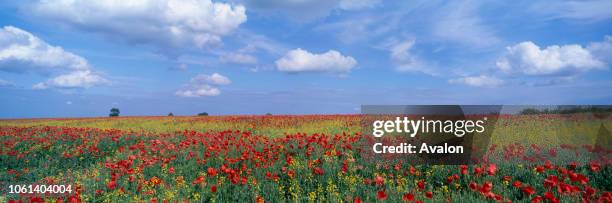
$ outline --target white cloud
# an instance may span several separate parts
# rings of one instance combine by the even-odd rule
[[[359,10],[367,8],[372,8],[381,3],[381,0],[340,0],[338,7],[344,10]]]
[[[385,45],[384,45],[390,53],[390,57],[392,61],[395,65],[395,70],[402,72],[408,72],[423,73],[431,75],[435,75],[432,66],[417,56],[411,53],[410,50],[414,48],[415,42],[414,38],[402,41],[392,40]]]
[[[452,1],[452,2],[437,10],[436,15],[432,18],[433,22],[432,35],[443,40],[478,48],[488,47],[497,43],[500,41],[492,28],[486,25],[478,14],[480,3],[473,1]]]
[[[322,33],[335,35],[337,39],[344,43],[352,43],[362,41],[366,41],[374,39],[391,32],[398,28],[399,24],[402,23],[400,14],[392,13],[378,14],[372,15],[357,16],[338,20],[334,22],[327,23],[316,26],[314,30]]]
[[[182,97],[193,97],[212,96],[216,96],[220,95],[221,91],[213,85],[227,85],[231,83],[231,80],[225,76],[217,73],[213,73],[212,75],[200,74],[191,79],[189,83],[182,89],[175,92],[176,95]]]
[[[591,43],[587,48],[595,57],[601,60],[612,60],[612,36],[608,35],[604,36],[604,41]]]
[[[170,68],[170,70],[186,71],[188,69],[188,65],[184,63],[180,63]]]
[[[0,79],[0,87],[11,87],[15,86],[15,84],[11,82],[6,80]]]
[[[610,12],[612,5],[612,1],[606,0],[585,0],[581,1],[563,1],[551,3],[552,2],[541,2],[537,3],[532,6],[531,10],[537,13],[543,14],[545,16],[552,19],[566,19],[586,21],[597,21],[611,19],[612,17],[612,12]]]
[[[217,73],[213,73],[212,75],[200,74],[195,77],[191,79],[191,83],[204,84],[206,83],[216,85],[227,85],[231,83],[230,79],[225,76],[221,75]]]
[[[505,56],[496,62],[497,67],[503,71],[508,73],[515,72],[519,72],[528,75],[546,75],[567,74],[605,68],[605,64],[595,58],[588,50],[577,44],[563,45],[553,45],[542,49],[532,42],[526,41],[506,48],[507,52]]]
[[[357,61],[353,58],[349,56],[344,56],[339,52],[334,50],[330,50],[324,53],[318,54],[314,54],[299,48],[287,52],[285,56],[275,61],[276,66],[279,71],[296,73],[301,72],[329,72],[344,73],[348,72],[357,65]]]
[[[48,81],[36,84],[32,87],[35,89],[45,89],[49,87],[64,88],[87,88],[98,85],[103,85],[110,84],[110,81],[107,80],[100,76],[95,74],[88,70],[83,71],[76,71],[66,74],[61,75],[50,79]]]
[[[193,97],[212,96],[216,96],[220,95],[220,91],[218,88],[212,87],[208,85],[198,85],[200,86],[195,86],[189,89],[181,90],[180,90],[175,93],[177,96],[184,97]]]
[[[479,75],[481,76],[470,76],[453,79],[449,80],[449,83],[454,84],[462,84],[470,86],[481,87],[496,87],[501,85],[504,84],[504,81],[495,77],[483,75]]]
[[[220,56],[220,61],[224,63],[243,64],[255,64],[259,61],[256,60],[258,59],[253,56],[248,54],[240,53],[228,53]]]
[[[109,81],[97,74],[92,72],[91,67],[86,59],[65,50],[58,46],[52,46],[28,32],[12,26],[4,26],[0,32],[0,71],[24,73],[61,74],[47,81],[39,83],[32,87],[36,89],[45,89],[50,87],[65,88],[87,88],[98,85],[109,84]]]
[[[221,43],[221,37],[227,35],[247,20],[244,6],[226,3],[214,2],[210,0],[110,0],[106,1],[90,0],[75,1],[71,0],[61,0],[57,1],[36,1],[27,10],[46,19],[58,21],[81,30],[101,33],[112,38],[117,38],[132,43],[143,43],[156,45],[160,50],[165,51],[167,47],[183,47],[195,45],[200,48],[213,46]]]
[[[87,70],[91,67],[85,59],[70,52],[68,52],[57,46],[52,46],[28,32],[12,26],[5,26],[0,31],[0,70],[12,72],[39,72],[46,73],[52,70]]]

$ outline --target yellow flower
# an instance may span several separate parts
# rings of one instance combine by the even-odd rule
[[[461,187],[462,186],[458,183],[455,183],[455,187],[456,189],[460,189]]]
[[[315,202],[316,198],[317,197],[316,192],[312,191],[314,192],[309,192],[308,194],[308,198],[309,202]]]
[[[201,196],[200,197],[200,193],[197,192],[192,194],[192,198],[197,201],[199,200]]]
[[[178,186],[182,186],[185,182],[185,181],[183,176],[180,176],[176,177],[176,182]]]

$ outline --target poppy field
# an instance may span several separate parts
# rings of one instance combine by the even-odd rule
[[[0,201],[7,202],[304,202],[612,202],[612,175],[609,140],[610,119],[597,119],[590,115],[579,114],[570,116],[548,115],[501,115],[488,145],[479,147],[486,150],[486,154],[471,165],[411,165],[403,161],[374,163],[364,160],[359,143],[370,136],[362,134],[361,117],[357,115],[260,116],[142,117],[0,120]],[[33,191],[11,193],[10,187],[16,186],[64,185],[72,190],[61,193]]]

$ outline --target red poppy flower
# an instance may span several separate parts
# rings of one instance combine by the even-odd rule
[[[573,170],[576,169],[577,165],[577,163],[575,162],[571,162],[570,164],[569,162],[568,168]]]
[[[375,184],[378,185],[383,185],[385,180],[384,179],[382,176],[376,176],[375,179]]]
[[[520,188],[522,184],[520,181],[516,180],[517,181],[514,181],[512,185],[517,188]]]
[[[82,202],[78,194],[75,194],[68,197],[68,202],[71,203],[80,203]]]
[[[468,170],[468,166],[466,165],[460,165],[461,170],[461,174],[465,175],[466,173],[467,175]]]
[[[543,201],[543,198],[542,197],[538,195],[539,196],[535,196],[535,197],[531,199],[531,203],[538,203]]]
[[[353,201],[353,203],[363,203],[363,202],[360,197],[356,197]]]
[[[402,196],[402,200],[406,202],[414,201],[414,195],[411,193],[406,193]]]
[[[381,200],[383,200],[387,199],[388,196],[387,195],[385,192],[386,191],[378,191],[377,194],[377,198]]]
[[[535,189],[533,187],[529,186],[526,186],[522,188],[522,192],[528,195],[529,196],[535,194]]]
[[[487,172],[489,176],[493,176],[497,170],[497,168],[495,164],[489,164],[489,166],[487,168]]]
[[[553,175],[549,175],[544,181],[543,184],[546,188],[550,188],[555,187],[558,183],[558,177]]]
[[[212,193],[216,193],[217,192],[217,188],[216,185],[211,185],[211,188],[210,189]]]
[[[116,187],[117,186],[116,181],[113,180],[107,183],[107,188],[110,190],[114,190]]]
[[[559,200],[550,192],[545,192],[544,194],[544,198],[554,203],[559,202]]]
[[[319,167],[314,168],[312,169],[312,173],[320,176],[324,175],[325,171],[321,168]]]
[[[217,175],[217,171],[213,168],[211,167],[210,166],[207,170],[208,175],[211,177],[213,177]]]
[[[426,197],[430,199],[433,197],[433,193],[431,191],[427,191],[425,194]]]
[[[43,199],[39,197],[31,197],[30,199],[30,203],[44,203],[44,199]]]
[[[493,188],[493,184],[490,182],[485,182],[480,189],[480,192],[484,194],[491,192],[492,188]]]
[[[256,199],[256,203],[264,203],[265,202],[263,197],[259,196],[257,196]]]
[[[424,190],[425,188],[425,182],[422,180],[420,180],[417,184],[417,185],[420,190]]]
[[[598,172],[601,168],[601,167],[600,163],[596,162],[591,162],[590,165],[590,169],[594,172]]]
[[[593,188],[589,186],[586,186],[584,190],[584,196],[588,198],[589,197],[593,196],[596,192],[597,191]]]
[[[474,174],[476,175],[480,175],[483,171],[483,169],[479,167],[475,167],[474,170]]]
[[[545,168],[542,166],[538,166],[537,165],[536,170],[538,173],[543,173]]]
[[[199,176],[193,181],[193,185],[197,185],[202,183],[204,181],[204,177],[203,176]]]
[[[475,190],[479,187],[478,186],[476,183],[472,182],[469,184],[469,188],[473,190]]]

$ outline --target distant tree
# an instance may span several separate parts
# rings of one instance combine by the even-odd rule
[[[173,116],[175,115],[171,112],[167,115],[169,116]]]
[[[273,114],[269,113],[264,114],[267,116],[271,116]]]
[[[210,115],[206,112],[201,112],[203,113],[198,113],[198,116],[206,116]]]
[[[118,117],[120,113],[120,110],[117,108],[112,108],[110,111],[109,117]]]

